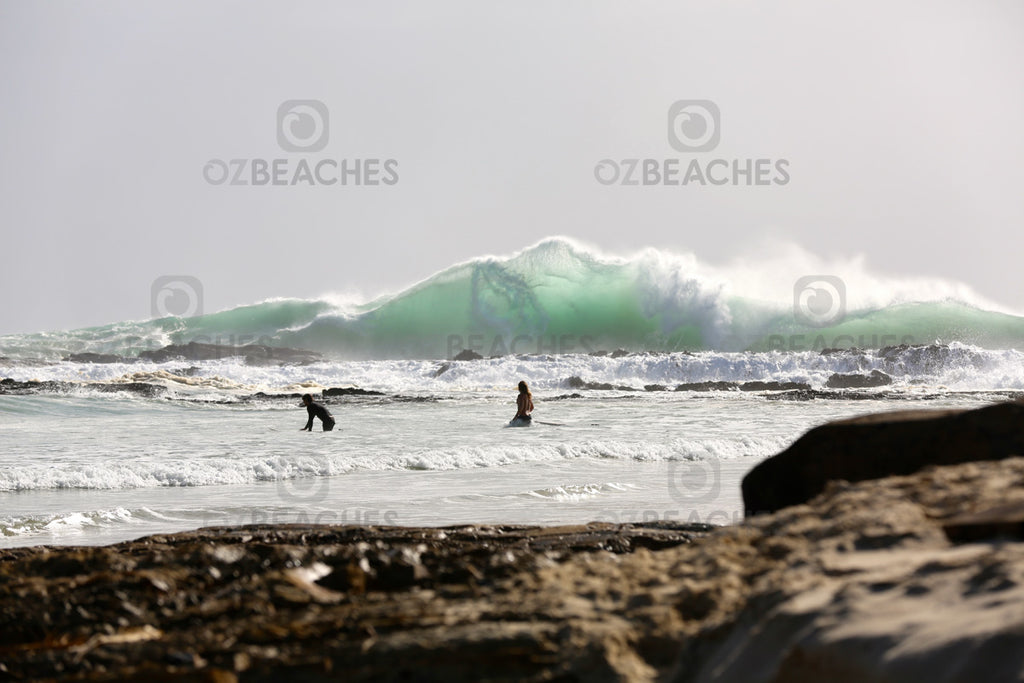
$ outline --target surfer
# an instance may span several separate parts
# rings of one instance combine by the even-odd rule
[[[534,408],[532,399],[532,395],[525,380],[518,383],[519,394],[517,398],[517,413],[510,424],[518,424],[524,426],[528,425],[532,422],[532,418],[530,414]]]
[[[302,431],[312,431],[313,422],[315,417],[319,417],[323,425],[323,432],[332,431],[336,423],[333,417],[324,405],[313,402],[311,394],[304,394],[302,397],[302,405],[306,407],[308,412],[308,421]]]

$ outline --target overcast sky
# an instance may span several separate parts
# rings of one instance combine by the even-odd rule
[[[473,255],[512,253],[548,235],[571,235],[615,254],[650,246],[695,255],[703,262],[724,264],[778,244],[796,244],[827,259],[861,256],[876,273],[946,278],[967,283],[985,298],[1024,310],[1019,263],[1024,252],[1024,4],[1017,0],[890,2],[438,2],[20,2],[0,1],[0,333],[63,329],[150,317],[152,282],[164,275],[191,275],[202,283],[207,312],[271,297],[392,291]],[[605,185],[594,169],[604,159],[676,160],[682,175],[691,161],[769,159],[774,180],[784,159],[785,184]],[[244,158],[247,178],[255,160],[283,159],[284,177],[291,179],[303,159],[328,179],[335,162],[377,165],[377,185],[216,185],[218,163]],[[670,107],[688,100],[709,101],[718,107],[717,145],[710,151],[677,150],[670,144]],[[320,129],[301,101],[321,103],[327,126]]]

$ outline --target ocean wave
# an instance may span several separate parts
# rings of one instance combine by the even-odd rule
[[[784,439],[743,437],[735,439],[687,440],[679,439],[664,443],[610,440],[552,444],[536,443],[424,449],[413,453],[395,453],[389,450],[362,455],[344,454],[315,456],[215,457],[180,459],[167,463],[139,460],[108,459],[88,464],[63,463],[9,466],[0,471],[0,492],[64,489],[104,490],[200,486],[276,482],[281,489],[301,497],[305,488],[330,487],[337,477],[353,471],[444,470],[496,467],[525,463],[589,459],[605,459],[643,461],[699,461],[768,456],[785,445]]]
[[[466,348],[486,356],[534,353],[582,353],[620,348],[633,351],[816,351],[833,347],[879,348],[899,344],[962,343],[992,349],[1024,347],[1024,319],[979,298],[962,284],[935,280],[885,280],[867,275],[859,263],[833,264],[847,277],[804,275],[815,264],[803,256],[730,268],[712,268],[691,256],[650,249],[626,258],[607,256],[563,238],[551,238],[509,257],[482,257],[450,267],[405,290],[361,304],[340,303],[332,299],[275,299],[186,319],[171,317],[146,321],[128,321],[80,330],[0,337],[0,355],[13,359],[58,359],[72,353],[111,353],[131,356],[170,344],[201,342],[231,346],[258,344],[320,351],[336,359],[448,359]]]

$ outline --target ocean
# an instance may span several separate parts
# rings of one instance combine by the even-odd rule
[[[543,524],[669,520],[726,524],[743,519],[739,483],[745,472],[819,423],[864,413],[917,408],[976,407],[1024,393],[1024,318],[942,292],[916,301],[904,296],[858,303],[855,283],[830,276],[797,277],[791,302],[767,301],[692,272],[694,263],[651,250],[630,258],[610,258],[557,238],[504,258],[487,257],[454,266],[398,294],[363,302],[279,299],[192,317],[170,315],[79,330],[0,336],[0,445],[0,546],[100,544],[207,526],[296,522],[419,525],[502,523]],[[338,420],[335,432],[300,432],[307,418],[297,396],[308,391],[324,402]],[[532,428],[508,428],[520,379],[530,383],[536,406]],[[152,351],[191,342],[217,345],[214,357],[163,359]],[[311,351],[309,358],[255,357],[253,345]],[[467,349],[482,358],[456,360]]]

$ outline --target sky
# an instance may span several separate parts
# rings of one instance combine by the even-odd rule
[[[1024,311],[1019,262],[1024,249],[1024,87],[1024,4],[1016,0],[889,2],[478,2],[0,2],[0,334],[77,328],[153,316],[158,283],[185,275],[200,287],[206,312],[275,297],[365,297],[398,290],[454,263],[485,254],[510,254],[553,234],[569,236],[613,254],[656,248],[727,266],[770,263],[769,254],[796,248],[824,260],[853,261],[881,276],[935,278],[957,282],[1008,309]],[[734,168],[762,169],[758,185]],[[347,183],[336,182],[344,162]]]

